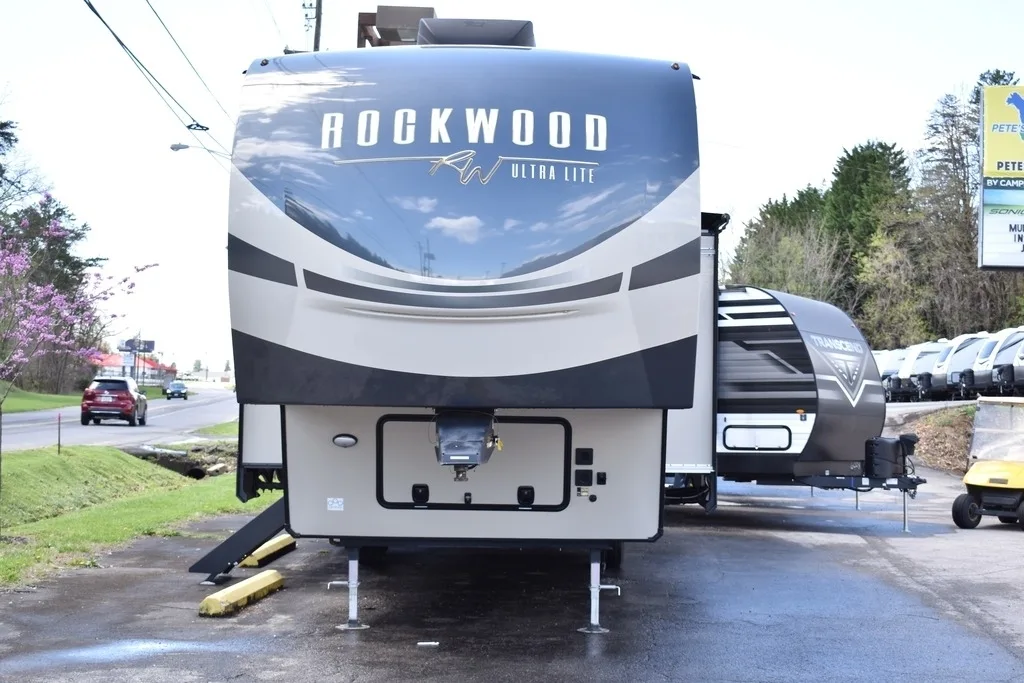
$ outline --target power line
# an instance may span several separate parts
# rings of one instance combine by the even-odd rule
[[[285,39],[281,30],[267,1],[268,0],[261,0],[271,20],[280,39],[282,43],[286,43]]]
[[[234,121],[216,96],[207,84],[173,35],[152,4],[149,0],[145,1],[154,14],[185,60],[189,65],[200,81],[225,115],[233,125]]]
[[[159,86],[158,93],[166,104],[166,100],[160,92],[161,89],[185,114],[188,118],[192,120],[192,124],[187,124],[190,130],[194,130],[209,131],[208,127],[199,124],[193,116],[171,94],[142,63],[127,46],[110,26],[103,18],[90,0],[83,0],[87,6],[104,25],[121,47],[129,56],[138,68],[148,77],[147,80],[152,79],[150,84],[155,88]]]
[[[200,148],[207,152],[212,160],[222,169],[226,171],[231,170],[221,161],[221,157],[227,157],[229,160],[231,156],[208,148],[204,145],[201,139],[194,133],[191,133],[196,140]]]
[[[190,133],[201,144],[203,143],[196,134],[196,131],[206,132],[215,143],[227,152],[223,145],[209,132],[209,128],[199,123],[169,91],[160,82],[128,47],[101,15],[90,0],[82,0],[106,28],[129,57],[133,63],[175,117]],[[170,103],[168,98],[178,106],[188,119],[191,119],[191,123],[186,123]]]

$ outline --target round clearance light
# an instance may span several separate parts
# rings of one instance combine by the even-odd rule
[[[358,441],[355,436],[348,434],[339,434],[333,438],[333,443],[337,446],[344,448],[348,448],[356,445]]]

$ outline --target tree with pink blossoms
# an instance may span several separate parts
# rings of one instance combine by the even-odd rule
[[[40,283],[37,270],[47,262],[30,245],[38,242],[25,238],[30,224],[26,218],[14,225],[0,216],[0,452],[2,452],[2,425],[3,403],[25,369],[34,360],[48,354],[66,354],[88,360],[99,351],[89,343],[83,343],[83,331],[94,330],[102,326],[101,306],[119,293],[131,295],[135,283],[127,276],[119,279],[97,272],[86,275],[76,286],[61,291],[52,282]],[[43,231],[43,242],[60,239],[67,232],[59,220],[52,220]],[[147,270],[150,266],[135,267],[136,272]],[[51,201],[49,195],[41,201]]]
[[[72,293],[59,291],[52,283],[40,284],[33,277],[39,261],[21,237],[20,229],[28,228],[26,220],[16,227],[5,225],[0,220],[0,412],[7,396],[22,372],[32,360],[46,354],[68,354],[87,359],[99,352],[97,348],[83,344],[81,331],[95,328],[101,315],[98,308],[118,293],[131,294],[135,286],[128,276],[118,279],[95,272],[85,278]],[[45,237],[58,240],[65,231],[59,221],[52,221],[46,228]],[[151,266],[135,268],[138,273]]]

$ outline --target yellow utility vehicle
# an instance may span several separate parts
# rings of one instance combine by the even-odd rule
[[[1005,524],[1017,524],[1024,530],[1024,399],[999,396],[980,396],[977,400],[977,411],[974,417],[974,428],[969,455],[968,469],[962,480],[968,492],[959,495],[952,504],[952,520],[959,528],[970,529],[979,526],[982,516],[993,516]]]

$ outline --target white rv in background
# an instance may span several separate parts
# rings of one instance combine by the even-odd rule
[[[993,368],[996,358],[1004,348],[1020,342],[1024,337],[1024,326],[1005,328],[990,336],[981,348],[971,368],[963,373],[963,377],[966,391],[971,397],[981,394],[991,393],[996,385],[993,376]],[[1013,358],[1012,354],[1007,360],[1012,366]]]
[[[956,396],[964,398],[961,376],[964,371],[972,366],[989,335],[983,331],[976,333],[962,334],[949,341],[944,349],[940,352],[930,372],[920,374],[918,383],[920,400],[933,400]]]

